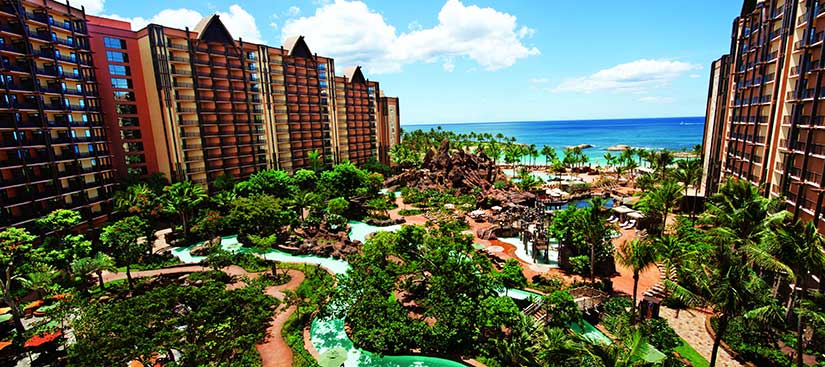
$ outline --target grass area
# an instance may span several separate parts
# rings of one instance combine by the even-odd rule
[[[705,367],[709,366],[709,362],[700,354],[689,344],[683,340],[682,345],[674,348],[674,352],[676,352],[684,358],[688,360],[694,367]]]

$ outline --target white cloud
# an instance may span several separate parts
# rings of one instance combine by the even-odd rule
[[[699,74],[692,74],[688,76],[693,79],[695,79],[703,77]]]
[[[605,69],[588,76],[565,80],[555,88],[553,92],[575,92],[588,93],[608,90],[616,92],[640,92],[655,88],[660,88],[668,85],[674,80],[694,70],[702,69],[701,65],[693,64],[685,62],[665,60],[642,59]]]
[[[537,48],[527,46],[521,41],[535,32],[531,29],[523,26],[519,29],[515,16],[489,8],[482,8],[474,5],[466,6],[459,0],[447,0],[438,15],[438,24],[431,28],[419,28],[414,25],[405,33],[398,34],[395,27],[387,23],[381,14],[369,9],[365,3],[358,1],[337,0],[333,3],[319,7],[313,15],[289,20],[282,26],[282,39],[292,35],[304,35],[312,50],[335,58],[339,65],[361,64],[371,73],[398,72],[404,64],[419,62],[442,62],[446,70],[453,61],[446,61],[451,57],[467,57],[486,70],[495,70],[511,66],[519,59],[541,53]]]
[[[540,77],[538,78],[531,78],[529,81],[534,84],[541,84],[549,82],[549,80],[548,78]]]
[[[143,28],[149,24],[157,24],[169,27],[182,29],[188,27],[191,29],[195,27],[200,20],[205,16],[198,11],[186,8],[178,9],[166,9],[162,10],[148,19],[140,17],[129,18],[120,16],[116,14],[106,15],[107,17],[130,22],[133,30],[138,30]],[[229,7],[228,12],[216,12],[234,39],[242,38],[245,41],[256,43],[263,43],[261,31],[258,28],[254,17],[239,5],[234,4]],[[276,27],[276,23],[272,22],[269,26]]]
[[[676,100],[672,97],[660,96],[645,96],[638,99],[637,100],[637,101],[642,103],[661,104],[671,104]]]
[[[455,68],[455,65],[452,58],[451,57],[447,57],[449,58],[446,58],[442,66],[443,66],[443,69],[447,72],[453,72]]]
[[[182,29],[186,27],[193,28],[203,17],[203,15],[197,11],[184,8],[179,9],[164,9],[150,18],[135,17],[131,18],[132,28],[134,30],[141,29],[149,24],[158,24],[169,27]]]
[[[296,6],[291,6],[286,12],[286,14],[287,16],[292,17],[299,15],[301,11],[300,7]]]
[[[70,3],[72,6],[77,8],[84,7],[86,13],[93,15],[98,15],[102,13],[105,5],[105,0],[72,0]]]

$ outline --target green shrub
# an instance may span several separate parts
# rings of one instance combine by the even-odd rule
[[[401,209],[403,210],[399,210],[398,214],[402,216],[409,216],[422,214],[424,212],[420,209]]]
[[[655,347],[664,353],[668,353],[682,344],[682,340],[668,324],[666,319],[648,319],[643,324],[643,333],[648,336],[648,342]]]

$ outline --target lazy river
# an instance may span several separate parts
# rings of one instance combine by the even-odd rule
[[[466,365],[455,361],[439,358],[417,355],[395,356],[381,356],[355,347],[345,330],[345,320],[335,318],[314,318],[310,330],[310,337],[313,347],[319,352],[318,363],[324,367],[457,367]],[[221,246],[228,251],[235,252],[253,251],[266,259],[282,262],[318,265],[337,275],[345,274],[351,267],[346,261],[310,255],[295,255],[274,249],[263,252],[256,251],[242,247],[235,236],[222,237]],[[380,231],[397,231],[401,226],[378,227],[355,221],[350,221],[350,239],[364,241],[368,234]],[[205,256],[192,256],[189,251],[199,244],[186,247],[173,247],[171,253],[185,263],[196,263],[206,258]],[[514,299],[523,300],[539,296],[534,293],[517,289],[508,289],[500,292]],[[591,325],[589,329],[601,334]]]

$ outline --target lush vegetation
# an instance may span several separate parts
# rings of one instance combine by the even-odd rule
[[[150,289],[144,293],[121,301],[110,303],[88,303],[80,305],[72,328],[78,341],[69,347],[69,359],[73,365],[102,366],[124,365],[131,360],[137,360],[146,365],[153,356],[171,356],[174,350],[181,353],[176,365],[223,366],[245,365],[250,366],[260,365],[260,358],[254,345],[262,339],[277,300],[263,294],[263,283],[251,281],[243,288],[226,291],[226,283],[208,278],[201,286],[180,286],[176,284]]]
[[[510,298],[499,296],[497,291],[502,289],[501,277],[496,275],[492,265],[486,257],[475,255],[470,237],[460,234],[452,223],[445,223],[437,227],[406,226],[394,233],[379,232],[369,239],[363,249],[363,254],[351,259],[352,271],[339,279],[340,285],[333,299],[333,309],[346,318],[352,330],[352,339],[358,346],[381,353],[397,354],[416,349],[432,354],[473,353],[484,347],[482,339],[501,336],[501,329],[511,326],[512,321],[517,319],[520,310]]]

